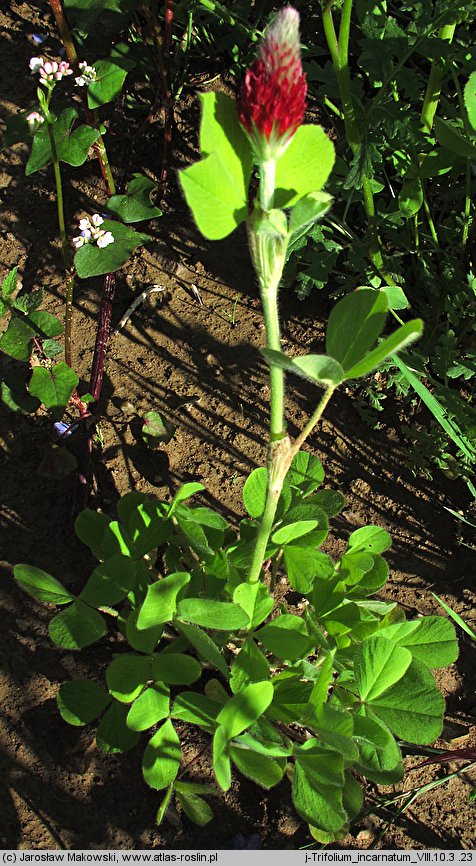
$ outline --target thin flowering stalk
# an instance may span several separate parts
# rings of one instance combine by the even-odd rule
[[[62,42],[64,46],[68,60],[70,64],[77,76],[81,76],[81,70],[77,54],[68,24],[62,7],[61,0],[49,0],[50,4]],[[112,197],[116,192],[116,187],[110,166],[105,145],[102,136],[100,136],[93,145],[93,149],[98,159],[101,171],[105,183],[107,195]],[[87,123],[94,128],[98,127],[97,120],[93,111],[89,108],[87,100],[87,94],[82,92],[81,97],[86,117]]]
[[[58,222],[63,259],[66,275],[65,306],[65,360],[69,367],[73,367],[72,350],[72,330],[73,308],[74,278],[74,266],[65,226],[63,193],[60,167],[57,153],[52,124],[47,120],[48,129],[53,159],[53,166],[55,178]]]

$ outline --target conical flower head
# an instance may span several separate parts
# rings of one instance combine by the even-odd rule
[[[278,158],[284,152],[296,130],[301,124],[305,114],[307,85],[302,68],[299,35],[299,13],[290,5],[281,10],[267,30],[257,58],[245,75],[238,102],[239,119],[250,139],[259,161]]]

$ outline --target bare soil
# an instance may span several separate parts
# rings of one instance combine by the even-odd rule
[[[13,414],[0,408],[1,515],[1,561],[0,786],[0,843],[12,849],[257,848],[297,848],[310,842],[307,829],[294,814],[287,782],[266,793],[238,775],[226,797],[215,799],[215,820],[202,830],[178,813],[158,828],[154,823],[160,797],[144,785],[140,768],[141,746],[122,756],[107,757],[95,748],[93,730],[70,728],[61,720],[54,701],[58,686],[68,678],[101,673],[111,655],[107,640],[76,655],[53,647],[46,632],[52,611],[18,591],[12,578],[12,564],[23,561],[45,569],[73,588],[81,588],[95,564],[72,530],[75,475],[56,482],[37,471],[53,438],[50,419],[40,412],[31,418]],[[269,398],[266,371],[258,350],[263,341],[263,326],[255,280],[249,264],[245,232],[238,231],[225,241],[207,245],[196,232],[176,182],[176,169],[194,158],[198,113],[194,82],[190,80],[178,112],[165,214],[151,226],[154,242],[138,252],[119,276],[113,325],[117,323],[136,293],[152,282],[163,285],[167,292],[152,295],[111,341],[102,400],[101,447],[94,450],[95,483],[91,505],[113,514],[117,498],[133,488],[167,498],[181,482],[193,479],[207,485],[203,501],[222,510],[234,522],[244,514],[240,493],[249,470],[264,463]],[[329,553],[339,554],[350,531],[369,522],[385,527],[394,539],[389,558],[392,575],[382,596],[398,601],[410,616],[442,612],[430,592],[436,592],[467,621],[472,621],[471,549],[459,543],[458,524],[446,509],[463,509],[469,500],[464,486],[437,474],[432,482],[411,476],[399,435],[386,417],[383,429],[375,432],[362,425],[349,394],[341,393],[332,401],[325,422],[307,445],[324,463],[327,485],[345,492],[347,505],[326,543]],[[51,171],[24,178],[25,147],[19,146],[1,155],[1,271],[18,264],[26,289],[45,287],[49,309],[61,316],[63,289]],[[336,848],[475,848],[474,807],[467,799],[476,782],[474,768],[423,795],[385,830],[389,814],[365,816]],[[35,96],[27,60],[37,52],[31,40],[32,33],[54,32],[43,2],[12,2],[0,16],[3,85],[2,118],[31,104]],[[460,657],[450,668],[438,673],[438,682],[447,699],[446,724],[439,747],[475,748],[474,644],[459,629]],[[291,352],[320,348],[328,308],[317,294],[301,305],[290,291],[282,300],[285,348]],[[100,279],[77,284],[75,303],[74,350],[76,370],[88,382],[102,288]],[[65,170],[68,218],[71,228],[82,215],[100,210],[104,202],[97,165],[92,159],[80,171]],[[155,408],[176,425],[176,437],[161,451],[149,451],[138,434],[138,415]],[[160,126],[134,143],[129,169],[157,176],[160,170]],[[296,434],[316,403],[316,390],[302,381],[293,380],[287,404],[290,434]],[[455,763],[412,769],[422,758],[410,757],[405,782],[390,792],[406,791],[445,777],[462,765]],[[184,767],[197,779],[208,779],[206,741],[184,727]],[[121,131],[112,127],[111,154],[120,161]],[[15,364],[0,356],[4,372]],[[377,789],[368,786],[368,809]],[[203,303],[199,303],[191,285],[197,287]]]

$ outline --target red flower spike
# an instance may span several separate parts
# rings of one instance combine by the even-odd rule
[[[237,107],[240,121],[247,133],[259,160],[277,159],[285,150],[304,118],[307,87],[306,78],[302,70],[299,36],[299,13],[290,5],[279,12],[273,24],[267,29],[258,57],[246,73],[241,89]]]

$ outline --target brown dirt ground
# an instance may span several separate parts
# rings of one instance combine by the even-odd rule
[[[294,849],[309,842],[307,831],[293,813],[287,782],[266,794],[239,777],[223,800],[216,799],[214,823],[200,830],[180,815],[156,828],[157,793],[145,788],[140,771],[140,746],[124,756],[109,757],[94,749],[94,733],[65,726],[56,710],[55,693],[63,680],[103,670],[111,651],[106,641],[77,655],[53,648],[46,633],[51,611],[16,590],[10,566],[21,560],[45,568],[72,587],[82,586],[94,564],[71,530],[74,477],[56,482],[37,473],[52,434],[47,416],[23,417],[1,410],[0,429],[2,559],[0,593],[2,611],[0,692],[1,844],[6,848],[55,849],[261,847]],[[166,497],[184,480],[196,479],[207,485],[203,500],[224,510],[232,521],[242,516],[241,491],[248,472],[265,460],[268,387],[258,348],[263,342],[262,318],[243,231],[210,246],[197,235],[177,186],[175,169],[192,158],[197,126],[197,106],[192,83],[187,89],[179,115],[165,216],[152,226],[154,242],[136,254],[119,277],[114,322],[118,322],[136,292],[152,281],[166,286],[166,295],[152,295],[111,342],[103,394],[102,449],[94,452],[96,480],[92,505],[112,512],[118,497],[132,488]],[[307,446],[323,460],[327,484],[347,494],[347,505],[326,545],[330,553],[339,553],[350,530],[373,521],[392,533],[391,576],[384,595],[401,603],[410,616],[440,612],[431,589],[470,621],[472,607],[470,549],[458,544],[458,526],[444,507],[462,508],[468,499],[463,487],[438,475],[432,482],[412,478],[397,432],[388,426],[374,433],[362,425],[348,394],[337,395],[320,430]],[[26,289],[45,286],[49,308],[61,316],[63,288],[50,171],[24,178],[25,148],[5,152],[1,168],[1,274],[18,263]],[[474,848],[474,806],[467,802],[476,777],[472,769],[421,797],[385,832],[386,818],[373,815],[361,820],[339,846],[369,848],[383,831],[378,848]],[[27,66],[32,50],[31,33],[45,32],[45,3],[12,2],[6,14],[0,13],[3,73],[8,72],[2,105],[3,117],[31,104],[34,94]],[[437,678],[447,700],[447,722],[439,746],[475,747],[474,647],[460,630],[460,657]],[[325,312],[317,294],[304,307],[290,294],[282,300],[285,346],[290,352],[319,347]],[[93,279],[76,287],[75,367],[87,381],[92,355],[102,281]],[[77,172],[65,172],[70,226],[84,213],[94,212],[104,201],[93,160]],[[134,417],[152,408],[162,411],[177,426],[176,438],[161,452],[150,452],[136,435]],[[290,433],[299,430],[317,398],[314,388],[292,380],[287,404]],[[134,147],[130,168],[157,176],[161,157],[155,129]],[[197,779],[208,779],[205,746],[195,732],[184,729],[185,757]],[[461,765],[453,764],[410,770],[421,759],[409,758],[404,791],[444,777]],[[110,150],[120,154],[121,135],[116,133]],[[192,282],[200,290],[203,306],[192,296]],[[236,325],[229,321],[236,303]]]

